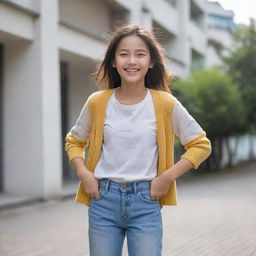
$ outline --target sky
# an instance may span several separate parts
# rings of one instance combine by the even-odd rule
[[[256,19],[256,0],[209,0],[210,2],[214,1],[213,2],[217,1],[221,4],[224,9],[231,10],[235,13],[234,21],[237,23],[249,24],[249,18],[251,17]]]

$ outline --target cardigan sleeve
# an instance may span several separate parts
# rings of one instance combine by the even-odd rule
[[[85,150],[88,145],[89,145],[90,129],[90,115],[88,107],[88,101],[87,101],[82,109],[82,110],[75,124],[67,135],[66,138],[65,150],[67,153],[70,162],[73,158],[79,157],[84,159]]]
[[[192,116],[188,112],[177,99],[172,113],[172,117],[173,129],[175,134],[180,140],[186,151],[181,157],[186,159],[190,161],[195,169],[198,168],[201,163],[210,155],[211,151],[211,144],[209,140],[206,136],[206,134],[200,126]]]

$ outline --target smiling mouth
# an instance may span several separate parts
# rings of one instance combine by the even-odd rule
[[[130,72],[136,72],[140,70],[141,69],[135,68],[124,68],[125,71]]]

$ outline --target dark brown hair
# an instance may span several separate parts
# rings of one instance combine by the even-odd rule
[[[145,77],[145,87],[170,92],[169,83],[172,77],[165,67],[164,60],[164,51],[160,44],[157,41],[154,35],[143,27],[135,25],[126,25],[120,27],[116,29],[109,41],[104,58],[99,65],[97,71],[93,74],[99,88],[102,89],[106,89],[115,88],[121,86],[121,80],[120,76],[115,68],[113,68],[112,64],[115,58],[116,50],[120,41],[126,36],[135,35],[141,38],[146,44],[148,48],[150,53],[150,57],[153,67],[149,69]]]

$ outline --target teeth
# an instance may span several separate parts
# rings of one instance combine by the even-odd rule
[[[130,68],[126,68],[127,71],[138,71],[138,69]]]

